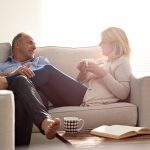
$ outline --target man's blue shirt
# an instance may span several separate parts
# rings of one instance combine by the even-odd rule
[[[0,63],[0,72],[12,72],[19,68],[19,67],[24,66],[30,66],[29,68],[33,71],[41,68],[46,65],[50,64],[49,60],[45,57],[41,56],[37,57],[35,57],[26,61],[22,62],[16,61],[15,58],[14,60],[12,56],[9,56],[6,62],[2,63]]]

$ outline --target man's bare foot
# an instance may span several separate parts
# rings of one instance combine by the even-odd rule
[[[53,119],[55,120],[47,119],[48,118],[44,119],[43,123],[42,121],[42,126],[41,126],[45,134],[48,139],[51,139],[55,137],[57,129],[60,127],[61,120],[58,118]]]
[[[1,77],[0,75],[0,90],[7,89],[8,88],[8,84],[6,78],[5,77]]]

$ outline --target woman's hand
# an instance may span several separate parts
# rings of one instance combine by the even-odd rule
[[[77,66],[77,69],[80,71],[77,77],[77,79],[79,82],[83,82],[86,78],[87,74],[86,67],[86,61],[82,60]]]
[[[86,61],[82,60],[83,61],[79,62],[78,66],[77,64],[77,69],[81,72],[86,72]]]
[[[89,72],[93,73],[94,75],[100,78],[104,77],[107,73],[107,71],[105,70],[100,66],[93,62],[88,62],[88,64],[86,68],[86,71]]]

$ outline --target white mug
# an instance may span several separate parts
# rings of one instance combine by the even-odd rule
[[[80,118],[76,117],[64,117],[64,129],[66,132],[67,133],[76,133],[80,131],[80,129],[81,131],[84,125],[84,120]],[[81,125],[79,128],[79,123]]]
[[[99,58],[94,58],[96,59],[92,58],[86,58],[88,59],[83,59],[84,63],[85,61],[86,67],[88,67],[88,63],[92,62],[97,64],[98,65],[103,65],[104,64],[104,60],[103,60]]]

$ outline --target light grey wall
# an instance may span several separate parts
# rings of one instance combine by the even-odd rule
[[[38,39],[39,38],[40,38],[41,33],[40,27],[41,29],[41,21],[40,23],[41,15],[41,5],[40,0],[0,0],[0,42],[11,42],[13,37],[18,33],[21,32],[25,32],[30,33],[35,37]]]

